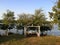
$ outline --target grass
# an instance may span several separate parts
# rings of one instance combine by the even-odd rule
[[[23,35],[13,34],[12,35],[6,36],[0,36],[0,45],[60,45],[60,37],[51,36],[47,36],[37,37],[24,37]]]

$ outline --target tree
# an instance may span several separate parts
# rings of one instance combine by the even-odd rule
[[[9,10],[7,10],[7,12],[3,14],[3,22],[5,25],[5,27],[9,25],[14,24],[14,18],[15,20],[14,16],[14,12],[13,12]],[[6,30],[6,34],[8,37],[8,32],[7,28],[9,27],[6,28],[7,32]]]
[[[31,24],[35,25],[39,25],[43,24],[46,20],[44,13],[43,14],[42,10],[38,9],[39,10],[35,10],[35,14],[26,14],[24,13],[19,15],[19,19],[16,21],[23,25],[30,25]]]
[[[19,14],[19,20],[18,18],[17,23],[19,23],[21,25],[25,26],[29,24],[30,22],[31,24],[30,14],[28,14],[22,13],[24,14]]]
[[[57,4],[53,6],[52,9],[53,12],[49,12],[50,16],[50,18],[52,18],[54,22],[54,23],[58,23],[60,19],[60,0],[57,1],[59,2],[55,3]]]
[[[35,25],[39,25],[43,24],[46,20],[44,13],[42,11],[44,10],[39,9],[37,10],[35,10],[35,14],[33,16],[33,24]]]
[[[3,14],[3,23],[7,25],[12,24],[14,24],[14,18],[15,20],[14,14],[15,13],[9,10],[7,10],[7,12]]]

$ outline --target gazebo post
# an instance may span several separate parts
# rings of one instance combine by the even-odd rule
[[[37,36],[40,37],[40,26],[38,26],[38,31]]]
[[[24,35],[26,38],[26,29],[27,29],[24,25]]]

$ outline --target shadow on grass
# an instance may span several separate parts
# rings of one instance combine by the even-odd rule
[[[24,36],[23,35],[15,34],[10,34],[7,36],[0,36],[0,44],[11,40],[20,40],[24,38]]]

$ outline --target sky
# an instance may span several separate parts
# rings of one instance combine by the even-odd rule
[[[35,9],[42,9],[45,14],[45,15],[48,19],[49,21],[49,19],[48,15],[49,17],[48,12],[52,11],[52,8],[55,4],[56,0],[0,0],[0,19],[4,18],[3,17],[3,13],[6,12],[7,8],[8,9],[15,12],[15,17],[18,17],[18,14],[25,13],[35,14],[34,13]]]

